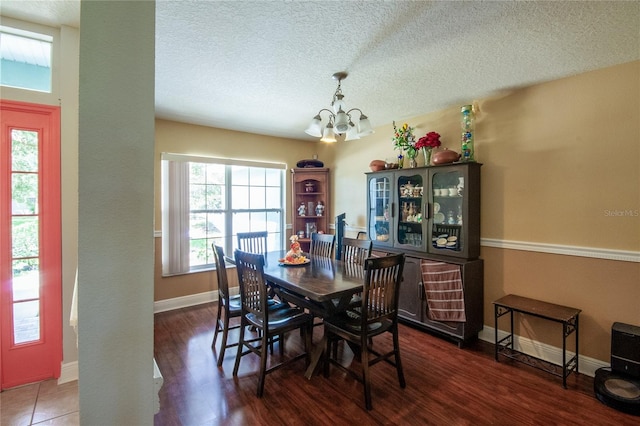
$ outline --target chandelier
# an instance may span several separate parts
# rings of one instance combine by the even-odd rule
[[[341,81],[347,77],[347,72],[337,72],[331,77],[339,82],[331,103],[332,109],[322,108],[312,120],[305,132],[311,136],[320,137],[322,142],[337,142],[336,135],[345,135],[345,141],[354,140],[367,135],[374,133],[367,116],[359,108],[352,108],[347,110],[341,88]],[[323,129],[321,113],[328,112],[328,123]],[[352,120],[352,113],[356,111],[360,114],[357,127]]]

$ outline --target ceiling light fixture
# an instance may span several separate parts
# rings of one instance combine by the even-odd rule
[[[305,132],[311,136],[320,137],[322,142],[337,142],[336,135],[345,135],[345,141],[354,140],[367,135],[374,133],[368,118],[359,108],[352,108],[346,111],[346,107],[341,89],[341,81],[347,77],[347,72],[339,72],[332,75],[333,79],[338,81],[338,85],[331,104],[333,110],[322,108],[312,120]],[[329,113],[328,124],[322,129],[322,122],[321,113],[325,111]],[[360,115],[357,126],[353,123],[351,113],[355,111],[359,112]]]

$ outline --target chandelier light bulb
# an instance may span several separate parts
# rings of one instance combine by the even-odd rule
[[[321,119],[320,115],[318,113],[312,120],[305,132],[311,136],[317,137],[321,137],[322,136],[322,132]]]
[[[327,142],[332,143],[337,142],[333,129],[333,127],[332,122],[328,123],[324,130],[323,136],[320,140],[323,142]]]

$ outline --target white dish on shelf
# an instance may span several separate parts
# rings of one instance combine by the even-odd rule
[[[434,223],[439,224],[441,224],[445,222],[445,215],[442,213],[438,213],[434,214]]]
[[[437,202],[435,202],[433,206],[433,210],[434,214],[440,213],[439,212],[441,207],[439,203]]]

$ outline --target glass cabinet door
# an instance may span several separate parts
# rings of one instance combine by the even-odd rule
[[[456,256],[464,252],[465,238],[464,227],[463,229],[466,204],[465,203],[465,178],[462,169],[449,169],[442,171],[434,171],[431,175],[430,197],[433,201],[433,206],[431,226],[431,243],[429,247],[429,252]]]
[[[423,226],[423,215],[424,175],[419,173],[411,174],[407,173],[397,177],[396,187],[398,203],[396,204],[397,213],[396,245],[405,246],[411,249],[424,249]]]
[[[369,205],[369,218],[368,222],[369,226],[368,233],[369,237],[378,244],[387,245],[392,245],[393,241],[391,234],[392,229],[390,220],[392,212],[391,174],[377,175],[369,177],[368,193]]]

